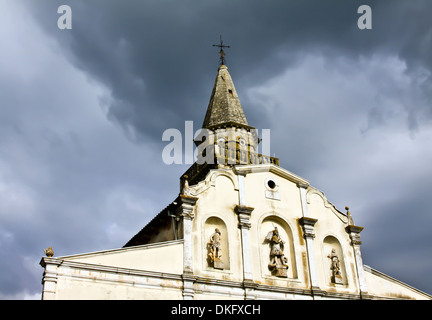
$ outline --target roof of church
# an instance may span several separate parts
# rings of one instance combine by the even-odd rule
[[[136,234],[122,247],[128,247],[146,244],[162,241],[158,235],[162,233],[164,236],[163,241],[176,240],[174,234],[171,234],[167,237],[164,233],[165,230],[170,230],[172,223],[172,215],[176,209],[176,202],[174,201],[167,206]]]
[[[218,70],[210,100],[202,127],[208,129],[212,129],[218,127],[228,126],[243,127],[249,129],[253,128],[247,124],[248,123],[232,80],[227,68],[225,65],[221,65]]]

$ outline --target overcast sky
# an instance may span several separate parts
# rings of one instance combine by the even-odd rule
[[[44,248],[52,246],[57,256],[121,247],[153,217],[176,197],[179,191],[179,178],[189,165],[167,165],[162,162],[163,132],[171,127],[183,131],[185,119],[194,121],[194,128],[199,129],[204,118],[218,66],[218,50],[211,45],[218,42],[220,33],[230,47],[226,52],[227,64],[250,125],[260,129],[271,129],[271,153],[279,157],[282,167],[308,180],[342,211],[348,204],[356,224],[364,227],[361,237],[364,263],[430,294],[432,290],[432,211],[430,202],[432,187],[432,1],[428,0],[289,0],[278,1],[106,0],[0,0],[0,299],[40,299],[43,268],[39,264]],[[372,30],[360,30],[357,25],[359,6],[367,4],[372,8]],[[72,8],[72,30],[60,30],[57,25],[59,6],[65,4]]]

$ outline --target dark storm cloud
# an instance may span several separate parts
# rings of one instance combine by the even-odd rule
[[[113,99],[109,106],[110,117],[124,126],[132,126],[137,134],[160,140],[162,128],[181,127],[184,119],[194,120],[200,125],[207,105],[217,63],[217,50],[210,45],[218,41],[219,34],[223,34],[227,43],[232,46],[227,52],[227,60],[238,86],[255,84],[264,81],[302,57],[307,52],[321,52],[328,56],[367,56],[383,51],[401,57],[414,71],[421,67],[431,70],[431,45],[429,15],[432,5],[429,1],[372,1],[267,1],[264,6],[262,1],[225,1],[197,3],[193,1],[70,1],[73,11],[73,30],[66,32],[55,28],[56,8],[69,1],[39,1],[30,3],[37,12],[37,18],[50,34],[63,44],[71,61],[91,77],[100,81],[111,90]],[[373,31],[360,31],[356,23],[359,16],[356,9],[362,4],[370,4],[373,9]],[[247,113],[251,121],[260,126],[260,118],[266,115],[255,112],[258,106],[253,106],[254,112]],[[411,127],[416,127],[417,108],[412,107]],[[430,74],[423,86],[430,89]]]
[[[430,189],[418,188],[418,194],[409,200],[402,198],[396,199],[390,203],[384,203],[380,206],[375,203],[374,207],[368,209],[373,211],[376,217],[374,223],[370,223],[366,229],[362,232],[363,243],[362,248],[363,259],[366,261],[373,261],[372,267],[381,270],[385,270],[386,273],[395,278],[426,292],[430,293],[431,286],[426,276],[430,271],[432,267],[431,251],[432,235],[431,231],[432,219],[428,197]],[[380,251],[380,255],[375,253]]]
[[[18,33],[22,38],[8,40],[20,43],[16,56],[26,55],[25,61],[14,59],[13,45],[4,42],[2,58],[15,68],[10,74],[4,72],[0,82],[2,96],[1,127],[0,191],[16,196],[0,198],[0,269],[0,295],[16,294],[25,289],[40,293],[41,268],[37,265],[44,246],[53,245],[57,256],[121,246],[175,196],[182,168],[164,165],[160,160],[162,132],[168,128],[183,129],[185,120],[194,120],[195,130],[202,124],[218,65],[218,51],[211,45],[218,42],[220,33],[231,48],[227,50],[227,62],[249,122],[256,128],[272,128],[272,151],[281,158],[282,166],[308,179],[341,207],[352,203],[355,222],[366,227],[362,234],[364,263],[414,285],[426,279],[418,288],[431,292],[428,246],[431,242],[427,227],[431,225],[426,201],[431,179],[427,136],[413,135],[413,149],[410,142],[390,134],[401,131],[395,118],[409,131],[415,132],[430,128],[431,109],[432,31],[430,17],[432,2],[428,0],[405,1],[361,0],[232,1],[96,0],[38,0],[19,2],[55,44],[43,38],[42,49],[29,43],[42,37],[28,29]],[[359,31],[357,7],[368,3],[373,9],[373,30]],[[73,11],[73,30],[59,30],[57,7],[68,3]],[[97,102],[111,122],[121,126],[128,138],[138,144],[129,144],[101,121],[94,109]],[[86,85],[61,61],[54,59],[57,53],[88,77],[90,85]],[[17,12],[10,22],[11,33],[25,23],[34,26]],[[93,100],[91,91],[101,88],[98,101]],[[10,282],[10,274],[22,279]],[[35,270],[28,263],[36,260]],[[410,214],[418,223],[411,222]]]
[[[176,183],[165,187],[166,194],[154,190],[160,190],[163,181],[159,179],[160,152],[146,152],[157,148],[149,142],[139,147],[128,142],[120,132],[106,120],[105,114],[98,105],[100,99],[108,99],[105,90],[76,70],[65,60],[57,45],[48,39],[30,19],[21,2],[0,2],[1,13],[7,13],[0,22],[0,75],[0,94],[1,98],[0,119],[0,266],[0,299],[7,298],[40,297],[42,269],[38,264],[45,248],[52,245],[57,256],[85,251],[92,251],[121,246],[173,197],[178,188]],[[179,168],[166,167],[163,172],[177,177]],[[151,182],[152,190],[147,190],[142,181]]]

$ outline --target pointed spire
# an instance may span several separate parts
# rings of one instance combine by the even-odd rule
[[[218,70],[218,73],[214,85],[210,100],[202,127],[208,129],[223,126],[243,127],[249,129],[253,128],[249,126],[233,83],[227,67],[225,65],[221,65]]]

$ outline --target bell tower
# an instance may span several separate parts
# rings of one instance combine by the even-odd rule
[[[189,184],[194,184],[200,181],[210,169],[222,168],[240,164],[256,164],[271,163],[279,165],[279,160],[268,155],[264,155],[258,154],[258,145],[260,141],[256,129],[249,125],[227,66],[225,64],[225,54],[222,48],[229,48],[229,46],[224,45],[221,37],[220,44],[214,46],[220,47],[220,63],[203,123],[201,132],[195,140],[198,150],[197,160],[180,179],[181,181],[181,191],[187,179]]]

